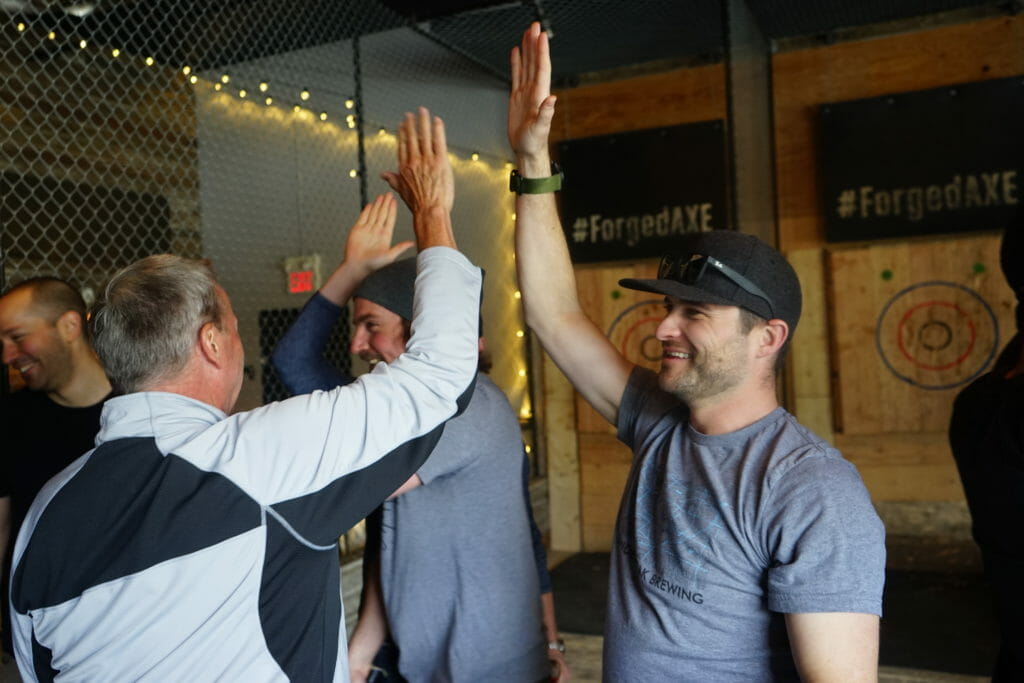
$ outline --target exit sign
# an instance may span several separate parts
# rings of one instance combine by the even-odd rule
[[[302,271],[297,271],[288,273],[288,289],[289,293],[299,293],[312,292],[314,289],[314,272],[311,270],[306,270]]]
[[[321,259],[319,254],[313,254],[302,256],[284,258],[283,266],[287,279],[286,283],[287,293],[294,294],[310,293],[318,289],[321,283],[320,270]]]

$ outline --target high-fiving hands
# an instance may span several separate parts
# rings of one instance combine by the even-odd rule
[[[399,128],[398,135],[398,155],[399,167],[397,172],[385,172],[381,176],[402,198],[413,214],[414,225],[420,249],[436,246],[454,246],[454,237],[451,231],[450,215],[454,202],[454,177],[448,156],[444,123],[439,117],[432,117],[426,108],[419,107],[417,114],[407,113]]]
[[[413,241],[406,241],[391,245],[396,220],[397,204],[392,194],[386,193],[379,196],[371,203],[365,206],[349,232],[346,242],[344,259],[361,273],[363,277],[376,270],[395,261],[401,254],[414,245]]]

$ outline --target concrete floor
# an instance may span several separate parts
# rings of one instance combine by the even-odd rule
[[[898,539],[890,539],[890,568],[894,565],[903,570],[930,571],[940,570],[968,576],[978,571],[978,562],[970,545],[944,543],[938,551],[929,548],[922,552],[920,541],[909,542],[901,546]],[[562,632],[567,648],[567,659],[573,671],[573,681],[580,683],[599,683],[601,679],[601,664],[602,636]],[[879,683],[983,683],[991,680],[986,676],[964,675],[895,666],[882,666],[879,673]],[[15,663],[6,657],[0,664],[0,683],[21,683]],[[550,553],[548,562],[554,568],[570,557],[572,553]],[[911,593],[902,588],[908,600],[935,602],[932,597]],[[596,584],[591,589],[596,596],[603,594],[603,587]],[[935,615],[923,614],[921,618],[936,621],[951,621],[948,619],[935,619]],[[898,649],[911,649],[920,645],[904,643]],[[587,577],[577,576],[577,582]],[[596,583],[606,582],[606,576]],[[568,623],[574,620],[566,615]],[[951,628],[958,629],[954,623]]]
[[[597,636],[570,634],[563,634],[567,649],[567,658],[573,673],[573,681],[577,683],[601,683],[601,658],[602,638]],[[991,679],[985,677],[965,676],[884,666],[880,671],[880,683],[985,683]],[[0,669],[0,683],[22,683],[13,660],[5,658]]]
[[[602,638],[598,636],[563,634],[567,650],[567,660],[573,672],[573,683],[601,683],[601,658]],[[967,676],[938,672],[892,667],[881,667],[879,674],[879,683],[985,683],[989,681],[988,677]]]

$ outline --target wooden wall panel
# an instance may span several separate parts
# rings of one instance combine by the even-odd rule
[[[829,258],[832,282],[838,410],[837,426],[845,435],[902,432],[944,432],[948,426],[953,399],[966,382],[989,366],[1005,341],[1005,331],[1014,329],[1014,298],[999,269],[999,238],[995,234],[951,239],[881,243],[869,246],[833,250]]]
[[[818,208],[819,193],[814,122],[819,104],[925,89],[955,83],[1007,77],[1024,73],[1024,15],[991,19],[923,31],[776,54],[773,58],[772,72],[774,95],[777,199],[781,248],[785,251],[821,246],[824,242],[823,220]]]
[[[582,507],[585,513],[582,526],[583,550],[590,552],[610,551],[614,526],[622,494],[632,461],[632,452],[612,436],[600,434],[580,434],[580,452],[585,455],[581,464],[581,495]]]
[[[804,425],[829,442],[833,442],[833,424],[831,388],[828,359],[829,338],[827,320],[826,285],[822,251],[818,249],[803,249],[786,254],[799,278],[803,295],[802,315],[791,342],[791,348],[788,361],[787,404]]]
[[[945,85],[1024,74],[1024,14],[776,54],[773,63],[777,203],[780,247],[794,261],[806,289],[810,281],[826,289],[824,223],[820,210],[815,118],[819,104],[939,87]],[[862,322],[878,316],[877,301],[870,289],[878,287],[877,271],[862,286],[834,292],[829,310],[843,311],[841,316],[827,321],[826,336],[801,339],[802,333],[822,325],[817,308],[806,310],[794,345],[792,395],[796,416],[827,438],[829,434],[816,425],[828,414],[854,418],[854,431],[886,431],[890,433],[856,437],[842,432],[842,421],[834,423],[833,439],[843,453],[857,464],[876,503],[888,501],[963,501],[963,496],[944,434],[952,391],[939,400],[922,402],[907,394],[909,384],[888,394],[870,344],[861,343],[874,337],[874,326]],[[821,393],[821,379],[846,368],[846,389]],[[864,356],[839,363],[832,351],[842,335],[843,353]],[[907,260],[916,260],[919,241],[905,241]],[[860,329],[850,329],[850,318],[860,321]],[[881,410],[886,401],[897,410]]]
[[[777,54],[772,63],[776,158],[776,183],[780,247],[796,266],[806,292],[805,312],[794,342],[789,372],[788,403],[799,419],[827,439],[833,439],[860,468],[875,500],[963,500],[942,434],[922,432],[906,436],[871,436],[871,442],[851,441],[847,435],[833,432],[832,355],[833,328],[829,326],[823,221],[818,206],[819,193],[814,122],[818,104],[935,87],[947,84],[1024,74],[1024,14]],[[552,135],[553,142],[725,117],[725,72],[720,64],[577,88],[559,93]],[[577,397],[578,459],[579,487],[552,485],[551,498],[576,495],[580,505],[580,526],[584,547],[604,548],[609,541],[618,499],[610,496],[610,489],[621,490],[628,467],[608,463],[610,448],[600,439],[613,439],[614,431]],[[576,268],[582,302],[604,331],[623,310],[622,300],[613,298],[613,281],[630,275],[636,263],[610,268],[591,266]],[[868,372],[861,393],[870,393]],[[638,265],[649,272],[651,262]]]
[[[552,131],[552,140],[557,141],[725,118],[724,68],[720,64],[687,69],[682,69],[625,80],[571,89],[559,93]]]

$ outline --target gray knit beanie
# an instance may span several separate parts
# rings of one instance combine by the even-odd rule
[[[413,308],[417,267],[416,256],[394,262],[371,273],[356,290],[353,296],[366,299],[395,313],[411,324],[413,317]],[[483,336],[482,311],[478,321],[478,335]]]
[[[365,299],[381,306],[395,313],[408,322],[412,322],[415,285],[417,270],[416,257],[396,261],[375,271],[368,276],[355,291],[354,296]]]

